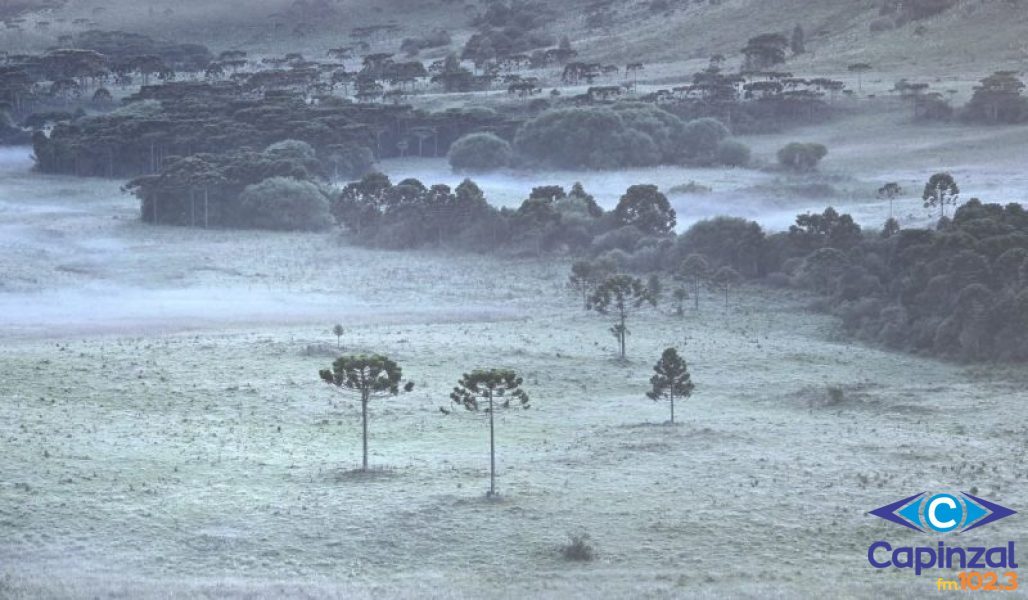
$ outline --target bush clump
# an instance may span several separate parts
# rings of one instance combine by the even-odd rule
[[[693,160],[708,160],[714,156],[720,143],[728,137],[730,133],[727,127],[720,121],[713,118],[706,117],[690,121],[685,125],[683,133],[683,150],[685,158]]]
[[[588,534],[583,533],[579,534],[569,534],[569,542],[561,547],[561,553],[564,559],[569,561],[584,562],[592,561],[595,557],[596,553]]]
[[[513,154],[511,145],[505,140],[491,133],[472,133],[457,140],[451,147],[448,154],[448,158],[451,168],[458,172],[483,172],[500,169],[511,165]]]
[[[661,151],[650,135],[626,125],[625,119],[614,110],[604,107],[600,108],[570,108],[550,110],[527,122],[520,128],[515,138],[515,147],[522,156],[531,161],[558,168],[577,169],[612,169],[624,167],[656,165],[661,161]]]
[[[725,139],[718,143],[716,152],[717,160],[720,164],[733,167],[743,167],[749,164],[751,157],[751,152],[749,147],[738,141]]]
[[[794,171],[810,171],[816,168],[817,164],[828,154],[828,150],[824,145],[816,143],[808,143],[792,142],[780,149],[777,153],[778,162],[784,167]]]
[[[297,230],[314,231],[327,229],[334,223],[330,213],[328,200],[316,184],[286,177],[273,177],[245,188],[239,199],[242,211],[251,225],[256,228],[279,230]]]

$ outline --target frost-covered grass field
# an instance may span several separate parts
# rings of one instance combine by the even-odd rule
[[[925,489],[970,489],[1016,510],[1027,504],[1024,369],[968,367],[885,352],[845,341],[831,318],[805,311],[809,298],[760,288],[741,289],[726,308],[712,295],[679,320],[666,307],[630,321],[629,363],[616,362],[607,319],[584,311],[563,287],[568,263],[363,250],[340,245],[334,236],[147,227],[136,221],[136,204],[110,183],[28,175],[24,158],[6,155],[0,222],[0,598],[245,598],[720,597],[922,597],[934,591],[934,577],[876,571],[866,563],[867,546],[876,539],[915,545],[926,538],[864,514],[869,510]],[[360,459],[360,406],[317,380],[338,351],[330,327],[343,323],[342,352],[381,352],[394,357],[417,384],[414,393],[371,405],[371,476],[352,473]],[[488,430],[480,415],[440,412],[461,372],[490,365],[518,369],[533,400],[531,410],[503,414],[497,423],[501,500],[488,502]],[[697,392],[676,410],[680,426],[666,426],[667,408],[643,397],[652,364],[668,345],[677,345],[689,362]],[[958,537],[963,542],[1026,542],[1019,516]],[[571,533],[589,533],[598,557],[590,563],[566,563],[558,550]]]

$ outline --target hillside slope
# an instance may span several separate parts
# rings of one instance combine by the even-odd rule
[[[867,62],[884,72],[921,77],[984,73],[999,69],[1023,70],[1028,62],[1028,41],[1022,36],[1028,27],[1028,3],[1003,0],[963,0],[942,14],[910,22],[890,30],[871,32],[871,23],[880,18],[881,0],[779,0],[773,3],[760,0],[726,0],[718,5],[694,4],[665,13],[651,13],[639,17],[639,8],[619,13],[618,24],[605,34],[585,34],[584,18],[579,18],[585,52],[600,61],[617,62],[629,60],[659,63],[679,63],[690,60],[706,60],[711,54],[724,54],[731,64],[739,64],[740,50],[749,37],[768,32],[790,33],[797,23],[805,29],[807,53],[789,60],[788,69],[839,74],[854,62]]]
[[[790,58],[784,68],[801,73],[843,75],[853,62],[870,62],[878,75],[902,77],[975,79],[1000,68],[1021,71],[1028,65],[1028,42],[1022,35],[1028,28],[1028,3],[1023,0],[955,0],[955,6],[938,15],[909,22],[893,29],[872,32],[871,24],[881,18],[882,0],[721,0],[714,3],[677,0],[643,2],[579,0],[545,2],[557,15],[545,28],[554,36],[568,35],[584,60],[618,64],[641,61],[647,65],[646,78],[682,78],[704,65],[712,54],[723,54],[731,67],[741,64],[740,50],[749,37],[768,32],[789,33],[798,23],[806,32],[807,53]],[[72,33],[88,20],[90,27],[129,30],[184,41],[203,42],[216,51],[237,47],[255,52],[304,51],[319,57],[329,47],[351,44],[351,29],[371,25],[394,25],[396,29],[375,35],[371,40],[372,51],[397,52],[402,38],[423,35],[437,26],[453,33],[455,50],[471,35],[470,15],[484,10],[485,4],[429,0],[335,0],[324,3],[325,16],[307,7],[319,4],[312,0],[305,4],[288,0],[182,0],[171,7],[155,1],[82,0],[30,17],[20,33],[0,32],[0,41],[10,48],[53,45],[61,33]],[[605,28],[587,27],[598,12],[604,15]],[[39,20],[47,20],[47,28],[34,27]],[[654,4],[668,9],[653,10]]]

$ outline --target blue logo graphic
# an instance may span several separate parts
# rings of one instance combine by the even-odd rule
[[[1014,514],[1015,511],[964,492],[956,494],[942,493],[929,494],[922,492],[871,511],[870,514],[923,533],[933,532],[944,533],[955,531],[968,531]]]

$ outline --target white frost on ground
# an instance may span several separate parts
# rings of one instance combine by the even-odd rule
[[[846,342],[830,317],[808,313],[802,296],[753,288],[733,294],[729,311],[705,294],[700,312],[681,319],[653,311],[629,322],[629,364],[614,361],[608,319],[585,313],[563,288],[567,261],[511,261],[436,253],[379,252],[342,246],[332,236],[148,227],[137,223],[135,201],[118,193],[116,183],[28,175],[24,157],[0,156],[4,189],[0,232],[0,597],[297,598],[922,597],[934,591],[934,577],[875,571],[865,561],[869,542],[920,543],[927,538],[866,515],[867,510],[924,489],[979,489],[982,496],[1017,509],[1028,500],[1025,452],[1028,429],[1017,412],[1027,399],[1023,370],[956,366]],[[343,352],[387,352],[418,383],[413,394],[371,406],[371,461],[381,472],[367,479],[347,472],[359,463],[359,407],[316,379],[335,354],[334,322],[344,324]],[[488,433],[480,416],[439,412],[458,376],[470,368],[497,365],[516,368],[533,398],[533,409],[501,416],[498,423],[501,502],[486,502]],[[666,408],[643,397],[652,364],[666,345],[679,345],[698,385],[694,398],[678,406],[679,427],[665,426]],[[1023,522],[1014,517],[959,537],[962,543],[1025,542]],[[599,554],[593,563],[566,564],[557,551],[569,532],[590,532]],[[844,400],[830,404],[827,386],[840,386]]]

